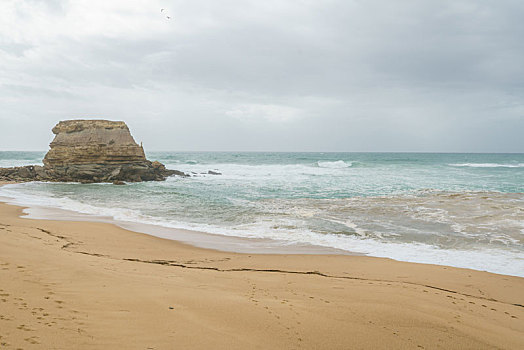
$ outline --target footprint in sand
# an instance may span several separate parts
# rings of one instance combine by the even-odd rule
[[[26,327],[23,323],[21,326],[20,324],[17,328],[17,329],[25,331],[35,331],[31,329]]]
[[[38,339],[38,337],[34,336],[33,337],[25,338],[24,340],[32,344],[41,344],[35,339]]]

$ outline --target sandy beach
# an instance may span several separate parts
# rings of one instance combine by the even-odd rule
[[[0,0],[0,339],[0,350],[186,350],[472,349],[524,350],[524,86],[524,1],[343,1],[302,1]]]
[[[524,348],[524,278],[442,266],[407,263],[386,259],[360,256],[237,254],[197,248],[176,242],[129,231],[110,224],[23,219],[22,208],[0,203],[0,349],[315,349],[511,349]]]

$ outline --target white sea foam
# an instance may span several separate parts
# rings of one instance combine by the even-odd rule
[[[510,163],[457,163],[453,164],[448,164],[449,166],[460,167],[464,167],[483,168],[520,168],[524,167],[524,163],[518,163],[514,164]]]
[[[228,226],[199,223],[191,223],[159,217],[145,215],[139,210],[113,207],[83,203],[69,198],[30,194],[18,190],[31,184],[4,185],[0,190],[0,195],[13,198],[12,203],[33,206],[45,206],[63,209],[91,215],[109,217],[115,220],[206,232],[219,235],[252,238],[262,238],[276,240],[290,244],[302,244],[307,243],[318,246],[368,254],[372,256],[383,257],[404,261],[445,265],[469,268],[524,277],[524,260],[521,252],[510,250],[488,249],[467,250],[463,249],[444,249],[428,244],[409,242],[395,242],[382,240],[378,234],[376,239],[366,236],[366,231],[350,220],[342,221],[330,217],[330,220],[347,226],[356,231],[358,235],[320,234],[304,228],[297,227],[297,221],[291,218],[277,221],[265,220]],[[307,216],[313,215],[314,211],[308,211]]]
[[[15,167],[31,165],[43,165],[42,161],[38,159],[34,159],[34,160],[30,159],[28,160],[24,159],[20,160],[12,159],[0,159],[0,167]]]
[[[324,162],[330,164],[320,166],[317,164],[259,164],[255,165],[228,163],[191,164],[187,163],[183,164],[166,164],[167,169],[176,169],[194,175],[204,175],[200,177],[208,177],[210,181],[215,181],[219,182],[233,180],[248,180],[261,181],[269,179],[284,179],[287,181],[295,179],[299,180],[305,175],[316,175],[320,176],[332,174],[333,169],[341,169],[350,167],[351,164],[339,160],[340,163],[334,162]],[[221,177],[213,176],[206,176],[207,172],[212,169],[221,173]]]
[[[348,168],[352,166],[354,162],[346,162],[342,160],[339,160],[335,161],[318,161],[317,163],[318,167],[323,168],[339,169],[344,168]]]
[[[31,183],[0,187],[0,195],[16,198],[18,204],[57,208],[97,216],[96,220],[130,222],[207,232],[221,236],[231,236],[275,240],[277,245],[309,244],[401,260],[464,267],[522,276],[524,269],[524,196],[523,179],[524,156],[459,156],[364,154],[347,155],[297,154],[245,154],[239,158],[226,154],[169,154],[159,158],[167,167],[199,175],[190,178],[172,177],[163,182],[132,183],[126,186]],[[501,168],[496,177],[488,171],[473,171],[474,168]],[[215,169],[224,175],[218,176],[208,175],[208,170]],[[26,160],[17,160],[21,166]]]

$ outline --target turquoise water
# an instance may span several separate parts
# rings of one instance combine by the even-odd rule
[[[434,154],[412,153],[281,153],[149,152],[147,158],[162,161],[167,167],[193,174],[188,178],[172,177],[164,182],[141,183],[118,186],[103,184],[81,185],[77,184],[33,183],[6,186],[0,189],[0,196],[12,197],[28,204],[46,205],[95,215],[108,215],[120,220],[196,230],[222,235],[275,239],[289,244],[306,243],[408,261],[442,264],[524,276],[524,154]],[[45,152],[0,152],[0,166],[31,164],[39,163]],[[223,175],[208,175],[208,170],[218,171]]]

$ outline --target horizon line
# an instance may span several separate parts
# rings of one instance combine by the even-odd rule
[[[317,151],[281,151],[259,150],[188,150],[145,150],[146,153],[151,152],[163,152],[186,153],[392,153],[390,154],[400,153],[437,154],[524,154],[524,152],[516,152],[476,151],[325,151],[321,150]],[[0,149],[0,152],[46,152],[50,149],[44,150],[10,150]]]

